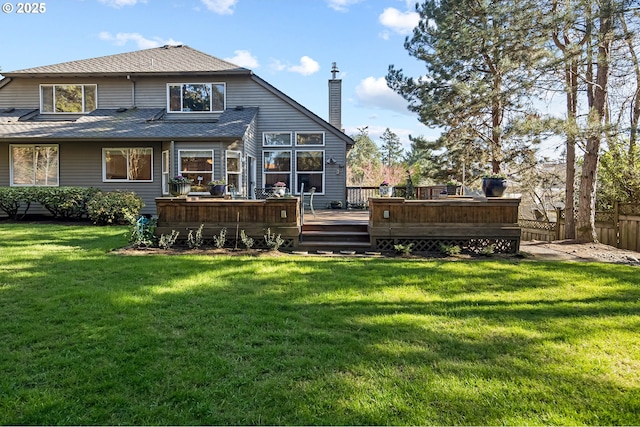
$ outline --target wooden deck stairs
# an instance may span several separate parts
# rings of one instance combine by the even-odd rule
[[[365,251],[370,250],[371,246],[369,233],[367,224],[349,223],[307,223],[302,226],[299,245],[299,250],[317,251],[320,250],[332,250],[343,251],[347,250],[356,251]]]
[[[325,210],[316,210],[316,217],[305,216],[301,229],[298,249],[304,251],[330,251],[337,252],[348,251],[365,252],[371,250],[371,242],[368,229],[369,211]]]

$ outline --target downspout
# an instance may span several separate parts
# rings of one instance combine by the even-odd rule
[[[130,80],[132,84],[132,108],[135,108],[136,106],[136,81],[131,78],[131,75],[127,75],[127,80]]]
[[[13,79],[10,77],[6,77],[1,80],[0,81],[0,89],[5,86],[9,84]]]

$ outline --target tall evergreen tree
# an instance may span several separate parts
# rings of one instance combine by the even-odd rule
[[[359,133],[353,136],[355,143],[347,155],[347,175],[348,185],[355,186],[359,186],[376,185],[383,174],[382,169],[381,154],[377,145],[371,139],[368,133],[368,127],[358,128]]]
[[[382,146],[381,145],[382,160],[383,164],[389,168],[400,162],[401,162],[404,150],[403,149],[399,137],[388,128],[384,132],[381,136]]]
[[[529,0],[428,0],[416,7],[421,18],[411,37],[406,39],[405,46],[410,55],[424,62],[427,76],[415,79],[404,75],[402,70],[390,65],[387,77],[388,86],[408,100],[410,110],[419,114],[420,121],[428,126],[443,128],[447,134],[465,135],[457,143],[481,148],[480,157],[485,153],[489,154],[492,172],[500,173],[502,162],[509,160],[505,155],[519,127],[509,125],[517,118],[532,117],[529,101],[534,88],[535,77],[533,64],[542,59],[544,38],[538,28],[541,17],[537,9],[537,1]]]

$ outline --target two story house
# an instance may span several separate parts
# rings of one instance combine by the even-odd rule
[[[7,72],[0,81],[0,186],[90,186],[108,190],[135,191],[146,203],[143,213],[155,214],[154,198],[169,194],[168,183],[171,176],[182,175],[194,180],[193,194],[206,193],[208,181],[223,179],[245,197],[253,198],[255,188],[268,188],[277,182],[285,182],[292,194],[297,195],[303,183],[305,190],[316,187],[315,202],[318,207],[335,200],[345,201],[346,174],[344,169],[347,151],[355,142],[341,130],[340,104],[341,84],[334,69],[329,84],[329,123],[248,70],[181,44]]]

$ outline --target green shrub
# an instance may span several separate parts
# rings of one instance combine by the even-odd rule
[[[495,244],[490,244],[490,245],[483,247],[479,252],[480,255],[490,257],[494,255],[496,246]]]
[[[226,244],[226,240],[227,228],[222,228],[218,236],[214,235],[213,238],[214,244],[216,248],[220,249],[224,248],[225,242]]]
[[[159,239],[158,244],[159,249],[163,249],[167,250],[172,248],[177,240],[178,236],[179,236],[179,232],[175,230],[172,230],[171,234],[169,235],[162,234]]]
[[[187,238],[187,245],[189,249],[197,249],[201,248],[204,243],[203,232],[204,224],[201,224],[198,229],[194,232],[193,230],[189,230]]]
[[[138,217],[144,204],[141,198],[133,192],[116,191],[110,192],[102,192],[98,191],[87,203],[88,216],[96,225],[108,225],[127,224],[130,217]]]
[[[444,254],[449,256],[461,254],[461,248],[457,245],[451,245],[441,244],[440,247],[440,251]]]
[[[414,244],[410,243],[405,245],[403,244],[395,244],[394,247],[395,252],[400,255],[407,256],[411,254]]]
[[[279,234],[271,233],[270,228],[267,228],[267,234],[263,236],[267,247],[272,251],[278,251],[280,247],[284,242],[284,239],[281,238],[281,234]]]
[[[33,200],[39,203],[51,213],[54,218],[69,219],[79,219],[88,217],[87,203],[101,190],[90,187],[32,187],[33,195]]]
[[[26,214],[30,204],[30,198],[27,194],[26,187],[0,187],[0,209],[4,212],[11,218],[18,219],[18,213],[23,203],[26,203],[26,207],[23,215]]]
[[[157,224],[157,219],[153,218],[150,219],[144,216],[137,218],[129,216],[129,220],[131,227],[129,242],[135,247],[139,248],[148,247],[155,247],[157,239],[154,234],[155,228]]]
[[[245,230],[241,230],[240,235],[241,240],[244,245],[245,245],[246,249],[252,249],[253,246],[255,242],[253,238],[247,236]]]

